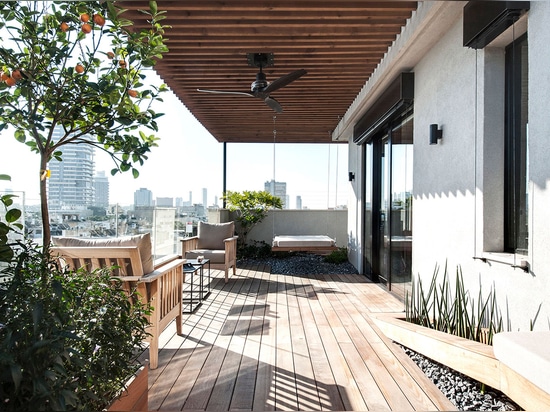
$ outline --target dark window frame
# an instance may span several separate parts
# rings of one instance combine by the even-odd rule
[[[527,56],[525,52],[527,48],[527,33],[506,47],[505,62],[505,163],[504,190],[504,252],[527,255],[529,235],[527,227],[528,219],[528,187],[527,183],[528,159],[527,129],[528,81],[528,76],[526,72]]]

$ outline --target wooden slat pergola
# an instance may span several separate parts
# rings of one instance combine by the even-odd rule
[[[384,1],[362,0],[344,1],[322,0],[318,1],[302,0],[236,0],[232,1],[202,0],[198,1],[182,0],[172,1],[158,0],[158,9],[167,11],[164,24],[171,26],[166,32],[169,53],[156,66],[157,71],[167,84],[203,125],[219,142],[273,142],[273,128],[276,128],[278,142],[295,143],[332,143],[331,134],[417,6],[415,1]],[[273,65],[264,69],[268,81],[272,81],[298,69],[308,70],[306,75],[273,93],[273,97],[282,105],[284,112],[277,114],[260,99],[242,96],[200,93],[197,88],[207,89],[249,91],[258,69],[247,64],[247,53],[274,53]],[[123,7],[129,9],[128,16],[139,27],[145,25],[144,16],[136,10],[147,8],[147,1],[124,0]]]

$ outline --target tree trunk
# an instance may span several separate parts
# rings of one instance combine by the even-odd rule
[[[48,203],[47,192],[47,171],[48,155],[45,153],[41,153],[40,168],[40,193],[41,209],[42,225],[43,235],[42,239],[44,251],[48,249],[50,244],[51,236],[49,217]]]

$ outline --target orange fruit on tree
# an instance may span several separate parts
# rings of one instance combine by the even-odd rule
[[[8,79],[10,77],[8,73],[2,72],[0,75],[1,80],[4,81]]]
[[[18,80],[22,79],[22,76],[20,70],[17,69],[13,71],[11,77],[12,77],[16,80]]]
[[[11,77],[9,77],[9,78],[5,80],[5,83],[10,87],[14,86],[16,83],[17,82],[15,78]]]
[[[135,90],[131,89],[127,91],[129,96],[134,98],[138,96],[138,92]]]
[[[125,60],[119,60],[119,65],[121,68],[125,68],[126,67],[126,63]]]
[[[88,23],[84,23],[81,28],[82,32],[86,33],[86,34],[91,32],[92,30],[92,28]]]
[[[60,26],[60,30],[63,32],[65,32],[69,29],[69,25],[65,22],[62,22]]]
[[[94,23],[100,26],[103,26],[105,23],[105,19],[99,14],[95,14],[94,13],[93,18]]]
[[[111,59],[112,59],[116,56],[115,55],[114,53],[110,51],[111,52],[108,52],[106,53],[108,58]]]
[[[80,74],[82,74],[83,73],[85,69],[84,68],[81,64],[77,64],[75,67],[75,71]]]
[[[87,13],[84,13],[80,15],[80,20],[85,23],[87,23],[88,22],[90,17],[89,16]]]

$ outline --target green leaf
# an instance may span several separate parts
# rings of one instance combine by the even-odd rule
[[[132,174],[135,179],[137,179],[139,176],[139,171],[137,169],[133,168],[132,169]]]
[[[11,176],[9,175],[4,174],[0,174],[0,180],[9,181],[11,181]]]
[[[12,223],[17,221],[21,216],[22,214],[21,210],[17,209],[11,209],[9,210],[8,210],[5,216],[5,218],[8,223]]]
[[[158,11],[158,9],[156,1],[149,1],[149,5],[151,12],[152,15],[156,15]]]

